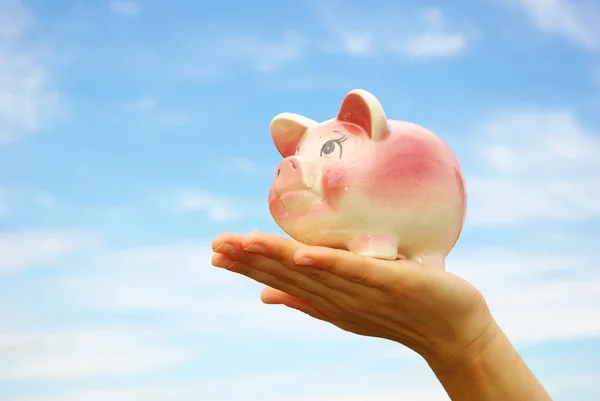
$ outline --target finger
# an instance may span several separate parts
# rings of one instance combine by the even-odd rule
[[[261,300],[266,304],[284,304],[287,300],[294,299],[298,299],[284,292],[271,287],[266,287],[261,294]]]
[[[292,296],[276,289],[270,287],[266,287],[261,294],[262,301],[274,301],[265,303],[281,304],[286,306],[303,312],[315,318],[332,324],[344,330],[355,333],[365,334],[365,330],[359,325],[350,322],[346,320],[335,320],[322,311],[310,304],[298,298]]]
[[[339,291],[350,296],[350,299],[346,299],[347,305],[353,306],[357,305],[356,299],[363,299],[367,297],[378,301],[381,297],[381,293],[364,284],[357,276],[348,278],[335,273],[330,269],[319,266],[302,266],[297,264],[295,260],[295,256],[301,249],[312,249],[312,248],[294,240],[275,235],[257,232],[254,232],[243,237],[242,242],[242,247],[249,253],[256,253],[277,260],[281,263],[286,265],[291,269],[304,275],[314,282],[321,283],[328,287]],[[359,274],[365,263],[376,259],[370,258],[364,258],[363,266],[358,265],[357,270]],[[329,248],[322,248],[326,250],[335,252]],[[274,271],[269,273],[277,275]]]
[[[343,329],[357,333],[359,332],[360,324],[347,320],[339,320],[348,310],[352,313],[365,310],[361,305],[361,300],[364,301],[364,293],[356,298],[357,304],[351,300],[349,305],[345,305],[337,300],[327,299],[301,288],[295,286],[259,269],[219,253],[214,253],[212,260],[214,266],[221,267],[246,276],[271,288],[263,297],[264,303],[279,303],[304,312],[315,318],[329,322]],[[384,313],[390,308],[384,304],[377,307],[369,307],[365,313],[381,327],[394,326],[394,322],[389,320],[390,313]],[[279,294],[272,293],[279,289]],[[301,300],[299,304],[295,299]],[[383,312],[383,317],[379,316]]]
[[[232,259],[225,255],[218,253],[214,253],[212,259],[213,266],[224,268],[230,271],[243,275],[263,284],[310,303],[314,305],[318,305],[325,309],[332,309],[331,303],[323,297],[307,290],[296,286],[287,281],[284,281],[279,278],[238,260]]]
[[[360,292],[360,289],[354,288],[350,288],[355,284],[322,270],[311,268],[312,272],[301,272],[275,259],[238,249],[230,249],[231,253],[227,255],[231,259],[239,261],[258,270],[262,271],[284,282],[319,296],[331,303],[347,308],[355,305],[354,295]]]
[[[303,312],[319,320],[330,321],[330,319],[326,314],[307,302],[299,298],[294,297],[286,293],[271,287],[266,287],[261,294],[262,301],[267,304],[280,304]]]
[[[295,253],[299,250],[307,247],[307,246],[294,240],[275,235],[255,232],[245,236],[242,240],[242,248],[250,254],[257,254],[275,260],[293,270],[307,277],[314,282],[321,283],[330,288],[338,290],[347,294],[353,295],[364,290],[351,283],[337,275],[331,274],[328,270],[296,265],[294,258]],[[275,271],[270,271],[271,274],[277,275]],[[271,266],[265,265],[265,269]],[[247,258],[248,263],[252,264]]]
[[[242,242],[242,249],[256,254],[260,254],[272,259],[275,259],[289,266],[294,264],[294,260],[293,257],[296,251],[306,246],[298,241],[280,236],[261,232],[253,232],[243,237]]]
[[[389,296],[380,290],[350,281],[321,269],[296,267],[296,271],[280,262],[261,255],[252,254],[241,250],[233,259],[238,260],[247,265],[264,272],[275,278],[320,297],[322,301],[313,301],[302,297],[300,298],[312,303],[317,307],[326,307],[327,312],[332,311],[349,311],[353,314],[363,315],[373,315],[371,318],[378,319],[375,315],[379,316],[390,308],[384,304],[389,301]],[[278,294],[279,302],[285,304],[286,299],[282,299],[282,295]],[[334,317],[339,319],[340,313],[335,313]],[[312,271],[297,271],[298,269]],[[281,290],[289,294],[289,291]],[[328,321],[333,322],[330,318]]]
[[[410,264],[413,262],[401,261],[385,261],[361,255],[348,251],[323,247],[303,247],[294,253],[294,262],[300,266],[308,266],[314,268],[325,270],[354,283],[358,283],[373,288],[388,288],[392,286],[399,286],[400,282],[413,272],[415,268]]]
[[[212,250],[216,252],[220,250],[225,250],[222,248],[229,246],[229,245],[233,246],[237,246],[241,248],[241,243],[243,236],[239,234],[233,233],[223,233],[218,235],[213,239],[212,244]],[[226,252],[220,252],[223,253],[228,253]]]

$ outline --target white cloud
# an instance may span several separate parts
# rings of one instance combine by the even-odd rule
[[[187,125],[192,121],[188,114],[180,111],[166,110],[160,106],[158,98],[151,96],[145,96],[130,102],[127,102],[124,106],[124,110],[135,113],[143,117],[143,121],[147,122],[149,121],[162,127],[173,128],[181,127]]]
[[[0,189],[0,217],[1,217],[9,212],[10,208],[9,200],[6,191],[5,192],[1,186]]]
[[[143,247],[111,252],[94,256],[93,260],[85,271],[62,278],[60,286],[68,292],[74,294],[77,300],[88,307],[102,309],[112,309],[124,311],[174,311],[197,307],[198,297],[204,290],[227,284],[229,276],[225,276],[221,270],[208,268],[212,252],[208,244],[199,242],[188,242],[179,244]]]
[[[166,245],[138,247],[119,251],[106,250],[99,253],[90,254],[76,272],[54,278],[46,284],[51,298],[72,305],[78,305],[91,311],[108,311],[126,313],[152,313],[169,318],[171,329],[192,332],[211,332],[236,338],[238,329],[244,327],[244,340],[255,339],[263,341],[266,337],[292,339],[299,342],[309,341],[354,341],[353,337],[341,332],[333,326],[310,318],[299,312],[293,311],[281,306],[266,306],[261,303],[259,295],[262,286],[245,278],[211,266],[210,261],[212,251],[208,242],[195,241]]]
[[[24,269],[41,266],[45,266],[58,260],[62,257],[80,249],[90,244],[90,239],[80,233],[47,231],[26,231],[14,233],[0,233],[0,274],[10,273]]]
[[[155,312],[171,316],[187,330],[213,330],[228,334],[236,327],[244,327],[244,335],[247,339],[253,333],[263,338],[267,330],[270,336],[292,338],[296,341],[352,340],[352,336],[340,332],[334,327],[308,318],[302,314],[280,307],[263,306],[258,299],[260,286],[244,278],[210,266],[211,251],[207,243],[198,242],[159,246],[150,246],[90,256],[93,262],[76,274],[59,278],[47,287],[57,292],[51,297],[96,310],[130,312]],[[517,252],[504,248],[454,251],[448,261],[448,270],[463,277],[482,290],[502,325],[514,340],[520,343],[566,339],[600,335],[600,322],[588,317],[600,313],[600,295],[595,291],[600,285],[600,275],[594,272],[595,255],[558,253],[552,254]],[[212,322],[210,326],[191,322]],[[562,323],[555,325],[558,318]]]
[[[527,224],[531,222],[552,222],[583,221],[600,218],[600,157],[600,140],[598,135],[584,128],[571,112],[563,111],[525,110],[499,113],[483,124],[474,138],[477,143],[475,151],[480,158],[480,172],[477,176],[468,175],[467,180],[468,201],[467,224],[475,226],[510,226]]]
[[[248,175],[252,175],[256,174],[259,170],[258,165],[253,161],[246,158],[238,157],[228,159],[223,162],[223,169],[226,171]]]
[[[595,270],[598,254],[530,253],[511,252],[507,249],[484,249],[477,251],[462,251],[458,249],[448,257],[447,270],[466,279],[482,291],[501,326],[513,341],[520,344],[592,337],[600,336],[600,321],[589,317],[600,315],[600,275]]]
[[[596,85],[600,86],[600,62],[599,62],[593,67],[592,74],[592,79],[595,85]]]
[[[116,14],[124,16],[133,16],[138,15],[141,11],[141,7],[140,3],[136,1],[122,0],[112,0],[108,2],[108,7],[110,11]]]
[[[58,111],[60,97],[58,91],[52,87],[49,71],[44,59],[44,53],[37,47],[29,41],[28,36],[34,28],[34,18],[19,0],[5,0],[0,2],[0,147],[23,139],[32,133],[44,129],[55,116]]]
[[[228,195],[218,194],[200,190],[189,189],[181,191],[177,197],[177,206],[179,210],[186,212],[202,212],[207,214],[212,221],[219,222],[237,221],[249,218],[268,216],[268,209],[266,201],[258,201],[254,199],[250,199],[240,198]]]
[[[272,74],[310,54],[321,52],[342,53],[363,57],[385,55],[399,56],[411,59],[445,58],[459,55],[466,50],[473,36],[471,29],[458,28],[441,9],[432,7],[415,10],[372,8],[368,11],[355,9],[348,4],[340,3],[338,7],[333,7],[331,3],[317,5],[317,17],[324,34],[309,35],[297,30],[290,29],[277,36],[271,35],[268,39],[255,34],[210,34],[210,41],[196,39],[185,46],[186,58],[180,71],[185,76],[206,79],[213,79],[232,65],[246,64],[265,74]]]
[[[302,58],[305,54],[309,40],[303,35],[292,29],[282,33],[281,38],[266,38],[252,34],[229,34],[217,35],[211,42],[204,45],[204,49],[199,50],[195,45],[194,53],[199,52],[201,56],[197,59],[195,68],[200,67],[200,71],[209,71],[208,76],[214,76],[219,71],[230,66],[236,66],[243,63],[263,74],[269,75],[278,72],[286,65]]]
[[[592,50],[600,50],[600,4],[595,0],[580,0],[576,1],[564,0],[517,0],[528,14],[537,28],[543,31],[565,37],[574,43],[584,48]]]
[[[456,33],[423,33],[407,38],[404,43],[399,43],[397,49],[402,54],[416,58],[430,58],[454,56],[461,53],[467,47],[467,39],[462,34]]]
[[[302,35],[295,31],[290,31],[284,32],[282,39],[276,40],[265,40],[258,37],[246,35],[235,35],[226,37],[221,43],[230,52],[235,55],[235,59],[240,59],[249,63],[259,71],[266,74],[270,74],[279,70],[282,66],[298,59],[302,56],[308,40]]]
[[[392,344],[373,348],[375,341],[355,336],[286,308],[262,305],[258,297],[260,286],[245,278],[210,266],[211,249],[206,241],[164,244],[88,253],[83,264],[79,261],[77,268],[44,280],[43,291],[57,306],[65,305],[93,316],[97,311],[110,312],[112,316],[139,312],[168,323],[168,332],[176,336],[183,333],[201,347],[228,347],[232,342],[265,343],[276,341],[344,346],[353,347],[360,343],[364,354],[367,350],[386,363],[396,364],[386,375],[359,370],[345,373],[342,368],[325,367],[326,374],[318,372],[319,367],[311,367],[315,376],[308,377],[310,395],[298,391],[290,400],[406,399],[427,401],[446,399],[442,390],[421,360],[409,351]],[[517,345],[557,340],[600,336],[600,323],[590,317],[600,314],[600,278],[595,269],[596,255],[520,253],[503,249],[459,250],[448,260],[448,270],[469,280],[482,290],[502,327]],[[124,338],[105,335],[83,334],[77,345],[66,349],[64,340],[47,352],[27,353],[13,346],[14,356],[0,358],[13,364],[0,371],[8,377],[52,378],[59,379],[105,376],[115,369],[114,374],[128,374],[148,372],[164,364],[166,368],[185,362],[186,350],[195,350],[173,338],[154,339],[146,337],[148,327],[146,322],[138,331]],[[275,400],[288,393],[285,386],[304,381],[300,372],[282,370],[262,376],[256,371],[237,378],[220,376],[197,384],[160,382],[137,387],[118,388],[104,387],[82,393],[72,399],[185,400],[200,396],[218,400],[239,399],[239,394],[232,389],[244,390],[245,399]],[[19,302],[11,301],[33,317],[40,312],[38,304],[29,302],[31,295],[22,293]],[[332,377],[356,377],[356,387],[350,388],[330,383]],[[46,333],[38,341],[50,341],[54,338],[79,338],[78,332],[60,334]],[[49,395],[39,398],[24,398],[19,401],[39,401],[68,400],[65,395]],[[15,333],[0,340],[0,344],[31,338],[29,334]],[[51,313],[61,316],[59,306]],[[55,368],[45,364],[55,359]],[[215,343],[214,334],[222,341]],[[82,372],[73,372],[77,365]],[[105,338],[105,343],[93,342]],[[230,383],[227,388],[218,383]]]
[[[150,112],[156,110],[158,103],[158,98],[151,96],[145,96],[126,104],[125,107],[126,109],[137,112]]]
[[[208,380],[198,379],[194,381],[160,381],[139,385],[100,387],[68,394],[62,393],[51,395],[13,399],[8,401],[73,401],[77,400],[96,401],[104,400],[119,401],[136,401],[141,400],[162,401],[173,400],[184,401],[199,400],[229,401],[242,399],[246,401],[340,401],[381,400],[442,401],[449,400],[439,384],[432,384],[435,379],[423,364],[396,370],[392,374],[370,372],[363,369],[350,368],[332,364],[326,364],[304,369],[294,369],[265,372],[251,372],[241,375],[226,375]]]
[[[441,58],[459,55],[467,49],[472,34],[465,29],[458,29],[448,18],[442,9],[434,7],[417,9],[385,8],[370,7],[359,10],[345,3],[339,3],[337,7],[319,7],[319,13],[324,27],[332,37],[332,41],[326,45],[326,49],[336,53],[343,52],[356,56],[397,55],[414,59]]]
[[[255,32],[240,32],[234,27],[228,30],[222,27],[209,31],[202,30],[181,40],[179,49],[176,56],[169,58],[177,74],[189,79],[205,81],[222,77],[226,72],[237,71],[242,65],[263,74],[270,75],[277,73],[285,66],[302,58],[305,54],[310,43],[309,39],[295,30],[288,30],[279,35],[271,35],[267,37]],[[158,59],[165,56],[157,56]]]
[[[240,372],[233,368],[231,373],[222,373],[200,377],[194,380],[184,379],[165,379],[132,384],[126,383],[118,383],[102,386],[88,386],[84,389],[66,394],[62,392],[53,394],[48,393],[43,396],[10,399],[10,401],[101,400],[127,401],[148,400],[156,401],[171,400],[188,401],[201,399],[220,401],[244,400],[251,401],[273,401],[277,400],[294,401],[317,401],[393,400],[436,401],[449,400],[424,361],[420,360],[397,366],[387,371],[368,368],[355,363],[345,364],[338,361],[328,361],[301,366],[284,366],[258,367],[252,371]],[[361,358],[360,352],[356,352],[356,357]]]
[[[317,4],[316,10],[320,33],[307,33],[305,27],[291,27],[278,34],[267,34],[260,32],[240,32],[238,27],[203,29],[194,28],[191,33],[180,39],[174,53],[154,54],[144,60],[144,64],[168,61],[170,67],[176,74],[185,78],[204,81],[216,79],[241,66],[249,67],[265,75],[274,75],[285,67],[312,54],[329,53],[343,53],[358,56],[390,55],[413,59],[445,58],[455,56],[465,51],[474,35],[472,28],[459,27],[441,9],[433,7],[419,9],[377,8],[367,11],[355,9],[343,2],[335,9],[329,1],[327,5]]]
[[[385,371],[326,364],[314,365],[307,369],[283,369],[279,368],[275,371],[260,373],[254,372],[241,375],[224,375],[217,378],[189,380],[161,380],[132,385],[122,385],[88,386],[84,389],[65,392],[47,393],[41,396],[10,398],[6,401],[108,401],[186,401],[199,400],[230,401],[234,400],[257,401],[360,401],[368,400],[387,401],[405,400],[410,401],[449,401],[448,396],[425,365],[411,363]],[[583,386],[592,391],[598,391],[597,373],[583,376],[565,375],[560,379],[543,380],[555,401],[583,401],[591,397],[572,397],[573,389]]]
[[[164,371],[181,364],[196,356],[199,350],[165,344],[163,335],[140,329],[110,329],[105,328],[96,330],[79,330],[52,332],[0,332],[0,380],[46,379],[59,380],[74,380],[95,377],[117,376]]]
[[[55,205],[56,201],[54,195],[46,191],[40,190],[34,190],[1,186],[0,184],[0,219],[3,215],[7,215],[17,211],[23,208],[39,208],[50,209]]]
[[[10,398],[6,401],[102,401],[106,400],[117,401],[189,401],[201,399],[220,401],[244,400],[249,401],[358,401],[370,400],[385,401],[399,400],[422,401],[450,401],[446,393],[423,361],[414,361],[376,370],[369,366],[362,367],[354,364],[343,366],[334,362],[326,362],[312,365],[306,368],[291,368],[278,366],[268,371],[257,370],[240,374],[222,374],[217,377],[203,377],[192,380],[159,380],[147,381],[141,384],[116,384],[88,386],[80,390],[49,392],[41,396]],[[591,373],[585,376],[575,375],[563,375],[560,379],[540,377],[556,401],[582,401],[587,398],[572,397],[573,389],[582,386],[593,391],[597,391],[597,374]]]
[[[219,170],[223,173],[230,174],[237,176],[241,175],[246,177],[253,176],[263,177],[261,179],[266,178],[268,183],[269,178],[272,178],[277,168],[277,164],[259,162],[245,157],[231,157],[229,158],[219,158],[213,161],[214,164],[219,166]]]

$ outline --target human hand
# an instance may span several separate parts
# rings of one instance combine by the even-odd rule
[[[486,303],[480,292],[464,280],[443,270],[409,261],[384,261],[337,249],[308,246],[294,240],[264,233],[253,233],[246,236],[226,232],[213,240],[213,265],[241,274],[268,286],[262,293],[262,301],[268,304],[282,304],[301,311],[313,317],[333,324],[347,331],[361,335],[384,338],[399,342],[419,353],[431,364],[441,365],[460,357],[483,343],[493,321]]]

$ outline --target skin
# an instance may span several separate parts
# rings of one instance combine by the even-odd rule
[[[356,334],[383,338],[405,345],[421,355],[427,362],[453,401],[551,401],[551,398],[523,361],[493,318],[482,294],[466,281],[443,270],[425,266],[409,261],[385,261],[366,257],[342,250],[308,246],[294,240],[264,233],[252,233],[245,236],[226,232],[213,240],[213,265],[248,277],[267,286],[260,297],[265,304],[282,304]]]

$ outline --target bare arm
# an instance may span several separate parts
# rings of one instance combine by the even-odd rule
[[[495,321],[482,294],[468,282],[445,271],[408,261],[383,261],[344,251],[320,247],[310,247],[292,240],[264,233],[254,233],[247,236],[235,234],[222,234],[213,241],[213,264],[244,275],[268,286],[262,294],[262,301],[268,304],[282,304],[357,334],[388,339],[406,345],[424,357],[453,401],[551,401],[550,397],[526,365]]]
[[[429,364],[450,397],[454,401],[552,401],[550,396],[525,363],[496,322],[492,320],[491,324],[477,341],[459,357],[452,361],[440,362],[429,360]]]

